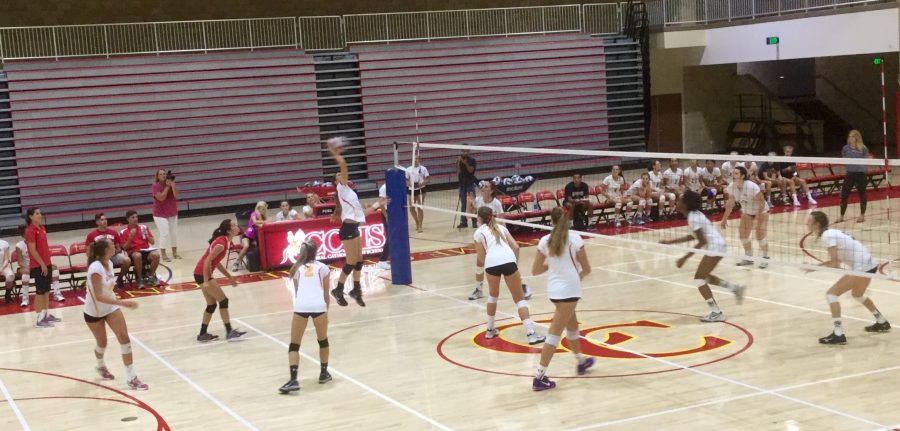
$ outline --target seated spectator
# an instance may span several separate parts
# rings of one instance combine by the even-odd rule
[[[776,164],[778,165],[780,172],[793,197],[793,202],[794,206],[799,206],[798,196],[795,189],[799,186],[804,194],[805,194],[810,205],[817,205],[817,202],[811,192],[805,179],[800,177],[796,167],[796,163],[788,162],[781,162]],[[795,148],[791,145],[787,145],[783,147],[784,157],[791,157]]]
[[[258,229],[267,222],[267,203],[263,201],[259,201],[256,205],[254,210],[251,214],[249,219],[247,228],[244,230],[241,242],[242,247],[237,259],[234,264],[232,271],[238,271],[245,256],[251,245],[255,245],[257,240]]]
[[[27,225],[21,224],[18,227],[18,233],[23,239],[18,242],[14,251],[18,267],[16,271],[16,277],[21,279],[22,283],[20,292],[21,296],[21,307],[25,308],[29,306],[30,298],[30,288],[31,284],[30,273],[30,267],[28,257],[27,247],[24,238],[26,226]]]
[[[161,255],[159,249],[149,247],[155,243],[155,239],[146,225],[138,224],[138,215],[136,210],[129,210],[125,213],[128,224],[119,231],[121,244],[121,248],[125,250],[132,260],[134,270],[137,280],[137,288],[141,289],[147,284],[154,286],[158,286],[160,282],[156,276],[156,271],[159,265]],[[149,274],[143,274],[145,261],[149,266]]]
[[[5,302],[8,303],[12,302],[12,292],[15,286],[15,280],[16,276],[12,270],[11,254],[10,245],[7,241],[0,239],[0,275],[3,275],[5,286]]]
[[[707,160],[705,164],[705,168],[701,170],[701,180],[703,187],[703,192],[707,198],[707,209],[714,209],[716,206],[716,196],[721,193],[722,193],[725,187],[725,182],[722,176],[721,170],[715,166],[715,161],[711,160]]]
[[[572,181],[565,186],[564,193],[565,204],[573,220],[575,230],[582,230],[587,229],[593,208],[589,200],[589,188],[587,184],[581,181],[582,178],[580,174],[575,174]]]
[[[276,221],[295,220],[300,220],[301,218],[297,211],[291,208],[289,201],[282,201],[280,205],[280,211],[276,215]]]
[[[782,200],[786,205],[790,202],[787,191],[788,189],[785,180],[781,175],[777,163],[766,161],[760,164],[759,173],[760,180],[766,183],[769,189],[769,192],[767,202],[772,207],[773,205],[771,198],[772,193],[776,187],[780,190]],[[771,152],[767,155],[773,157],[778,154]]]
[[[321,204],[321,200],[317,194],[313,193],[307,193],[306,196],[307,204],[303,206],[300,213],[301,219],[307,219],[316,217],[315,210],[315,206]]]
[[[127,273],[131,265],[131,260],[121,247],[122,243],[119,233],[114,230],[108,228],[108,220],[104,213],[99,213],[94,216],[97,229],[88,233],[85,241],[86,253],[94,242],[100,240],[106,240],[112,244],[115,248],[115,254],[109,259],[115,267],[120,268],[115,287],[124,288],[123,276]]]
[[[640,178],[633,182],[627,193],[631,198],[631,206],[636,206],[636,209],[631,219],[630,224],[637,225],[642,225],[651,221],[650,214],[653,202],[652,197],[653,190],[651,186],[649,173],[642,173]]]

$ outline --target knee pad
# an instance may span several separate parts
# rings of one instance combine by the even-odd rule
[[[516,303],[517,308],[527,308],[528,306],[528,301],[524,299],[522,299]]]
[[[121,352],[123,355],[132,353],[132,349],[130,341],[129,343],[122,344],[120,345],[121,349]]]
[[[549,334],[546,334],[544,344],[556,347],[559,345],[560,341],[560,336],[555,335],[551,334],[547,333]]]
[[[476,269],[475,274],[478,275],[483,275],[485,271],[485,270],[484,266],[477,266]]]
[[[300,345],[295,343],[290,343],[289,346],[289,352],[299,352],[299,349]]]
[[[219,302],[219,307],[224,310],[224,309],[228,309],[228,306],[229,300],[227,297],[225,298]]]
[[[352,272],[354,268],[355,267],[347,263],[346,262],[342,269],[342,272],[346,275],[350,275]]]
[[[858,296],[853,296],[853,298],[859,302],[861,304],[863,304],[868,298],[867,294],[865,292],[862,295]]]
[[[752,244],[752,240],[749,238],[745,239],[741,239],[741,243],[745,246],[749,246]]]
[[[580,334],[578,330],[568,330],[567,328],[566,332],[566,336],[567,340],[571,341],[575,341],[579,339],[580,338]]]
[[[215,312],[217,307],[217,305],[215,304],[209,304],[205,309],[205,313],[211,314]]]
[[[496,304],[498,301],[498,297],[494,296],[488,296],[488,298],[486,302],[489,304]]]
[[[828,304],[837,303],[839,302],[839,297],[835,295],[829,294],[826,295],[826,300]]]
[[[355,270],[359,272],[362,271],[363,267],[363,262],[359,261],[361,262],[357,262],[354,268]]]
[[[58,269],[54,269],[52,272],[52,277],[56,278],[57,279],[59,278],[60,274]]]
[[[767,239],[760,239],[762,240],[758,240],[760,247],[767,247],[768,243]]]
[[[702,286],[707,284],[707,281],[704,279],[693,279],[692,284],[696,287],[702,287]]]
[[[329,347],[329,343],[327,338],[320,340],[318,340],[318,344],[320,348],[327,348]]]

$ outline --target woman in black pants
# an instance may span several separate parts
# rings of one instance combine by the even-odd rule
[[[845,165],[846,176],[842,184],[840,206],[840,217],[834,222],[841,222],[844,218],[848,203],[848,199],[853,187],[856,187],[860,203],[860,216],[855,220],[859,223],[864,222],[867,205],[866,193],[867,183],[867,165]],[[842,157],[847,158],[858,158],[863,159],[867,158],[869,153],[866,146],[859,131],[854,129],[849,132],[847,139],[847,143],[842,150]]]

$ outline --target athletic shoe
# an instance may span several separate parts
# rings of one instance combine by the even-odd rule
[[[154,274],[149,277],[149,284],[152,286],[156,287],[160,285],[160,281],[156,275]]]
[[[825,337],[819,339],[820,344],[826,344],[835,345],[833,344],[842,345],[846,344],[846,335],[836,335],[832,332],[831,334]]]
[[[793,201],[793,205],[796,206],[800,206],[800,203],[796,197],[794,197]]]
[[[530,345],[534,345],[542,343],[545,341],[545,336],[537,334],[536,332],[532,332],[528,334],[527,333],[528,342]]]
[[[618,218],[616,221],[615,219],[614,226],[616,228],[620,228],[621,226],[621,222]]]
[[[726,321],[724,313],[720,311],[721,312],[710,312],[710,314],[701,317],[700,320],[703,322],[722,322]]]
[[[282,394],[287,394],[294,391],[299,391],[300,387],[298,381],[292,379],[279,388],[279,392]]]
[[[332,288],[331,293],[332,297],[334,297],[338,304],[338,305],[342,306],[346,306],[349,304],[348,303],[344,297],[344,292],[338,288],[337,287],[333,289]]]
[[[46,321],[53,323],[57,323],[62,322],[62,319],[56,317],[51,314],[50,315],[49,312],[45,318]]]
[[[23,308],[27,308],[29,305],[29,301],[27,296],[24,296],[22,302],[21,300],[20,307]]]
[[[318,382],[319,384],[323,384],[328,382],[332,380],[332,376],[328,372],[326,369],[325,371],[321,371],[320,374]]]
[[[148,385],[142,382],[136,377],[127,382],[128,387],[133,390],[140,391],[145,391],[149,389]]]
[[[103,380],[113,380],[116,378],[111,373],[106,366],[101,366],[103,367],[96,367],[95,369]]]
[[[583,375],[587,373],[587,370],[593,366],[595,361],[593,357],[587,357],[579,364],[577,366],[576,370],[578,375]]]
[[[540,378],[534,378],[532,387],[533,391],[542,391],[552,389],[556,387],[556,382],[551,381],[546,375]]]
[[[205,333],[203,334],[199,334],[197,337],[197,341],[202,342],[207,342],[215,340],[219,338],[217,335],[209,334],[211,333]]]
[[[46,320],[47,319],[42,319],[42,320],[36,323],[34,327],[44,329],[48,328],[52,328],[54,327],[53,323]]]
[[[365,302],[363,301],[361,289],[357,289],[355,288],[348,292],[349,296],[354,299],[359,306],[364,307],[366,306]]]
[[[496,337],[499,336],[500,331],[498,329],[494,328],[490,328],[485,331],[485,339],[491,339]]]
[[[889,331],[891,327],[889,322],[885,321],[884,323],[876,323],[872,325],[868,326],[864,328],[866,332],[885,332]]]
[[[744,299],[744,294],[746,287],[745,285],[739,284],[733,290],[737,304],[741,305]]]
[[[231,270],[232,272],[236,272],[240,270],[240,266],[239,262],[236,261],[233,265]]]
[[[461,224],[457,225],[457,229],[469,228],[467,223],[459,223]]]
[[[240,331],[236,329],[232,329],[226,336],[226,341],[239,341],[242,336],[246,334],[246,331]]]
[[[759,267],[761,269],[766,269],[768,266],[768,261],[769,257],[763,257],[763,260],[760,262]]]
[[[146,286],[145,285],[143,280],[139,280],[137,284],[136,289],[142,289]]]
[[[473,291],[472,294],[469,295],[468,300],[475,300],[479,299],[483,297],[483,293],[481,289],[476,287]]]
[[[817,201],[815,200],[811,194],[809,194],[807,200],[808,198],[808,203],[811,205],[817,205]]]
[[[381,261],[383,262],[379,262],[374,266],[379,269],[389,271],[391,270],[391,266],[390,263]]]
[[[54,296],[54,300],[58,302],[65,302],[65,299],[63,295],[61,294],[55,294]]]
[[[528,288],[526,284],[523,283],[522,286],[524,295],[524,299],[527,300],[531,299],[532,295],[532,291]]]
[[[753,265],[754,262],[751,260],[747,259],[743,259],[736,264],[736,266],[749,266]]]
[[[7,289],[4,297],[5,301],[7,304],[12,302],[11,291],[10,289]]]

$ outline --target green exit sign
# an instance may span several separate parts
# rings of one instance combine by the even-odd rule
[[[882,57],[874,57],[873,60],[873,64],[875,65],[879,65],[883,64],[884,60]]]
[[[766,37],[766,44],[769,45],[775,45],[779,44],[780,38],[776,36]]]

